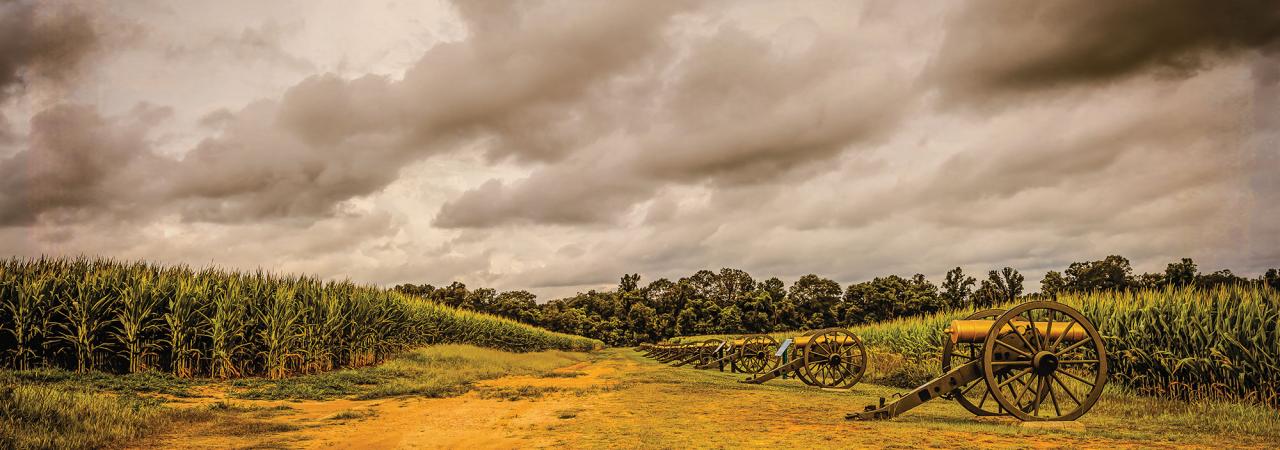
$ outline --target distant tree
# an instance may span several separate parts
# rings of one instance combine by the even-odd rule
[[[536,296],[526,291],[521,290],[503,292],[496,297],[487,312],[527,323],[535,324],[540,322],[540,311],[536,302]]]
[[[1133,289],[1148,289],[1157,288],[1166,284],[1164,274],[1158,273],[1144,273],[1132,279],[1129,287]]]
[[[946,274],[944,282],[942,285],[942,296],[946,301],[947,306],[954,308],[961,308],[965,307],[973,290],[976,280],[972,277],[965,276],[960,267],[956,267]]]
[[[1280,290],[1280,269],[1272,268],[1267,270],[1263,276],[1261,277],[1261,281],[1265,284],[1270,286],[1275,289]]]
[[[983,281],[981,287],[974,294],[974,304],[979,307],[990,307],[996,304],[1015,301],[1023,292],[1024,288],[1023,283],[1025,279],[1019,272],[1010,267],[1005,267],[999,271],[993,270],[989,272],[987,279]]]
[[[1045,275],[1041,282],[1041,293],[1046,295],[1055,299],[1058,294],[1066,289],[1066,281],[1060,272],[1050,270]]]
[[[834,281],[810,274],[802,277],[793,284],[789,291],[788,296],[793,299],[803,320],[803,327],[809,329],[816,329],[834,326],[836,322],[835,318],[840,305],[842,290],[839,284]]]
[[[1218,286],[1240,284],[1246,284],[1250,281],[1245,278],[1234,275],[1229,269],[1223,269],[1207,275],[1201,275],[1197,277],[1196,284],[1201,287],[1210,288]]]
[[[1118,255],[1111,255],[1100,261],[1080,262],[1072,262],[1065,272],[1068,289],[1081,292],[1122,290],[1128,287],[1132,271],[1130,263],[1126,258]]]
[[[1180,262],[1168,264],[1164,274],[1164,282],[1175,287],[1181,287],[1188,286],[1194,283],[1199,275],[1197,266],[1191,258],[1182,258]]]
[[[638,290],[638,286],[640,279],[640,274],[626,274],[622,276],[619,285],[619,291],[624,292],[634,292]]]

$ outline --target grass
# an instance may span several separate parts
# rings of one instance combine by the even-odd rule
[[[589,359],[589,354],[556,350],[524,353],[514,353],[467,345],[452,344],[420,348],[394,357],[381,365],[274,380],[259,378],[220,382],[204,379],[184,379],[161,373],[145,373],[116,376],[99,372],[79,373],[58,369],[43,369],[20,371],[0,370],[0,448],[29,449],[78,449],[114,447],[179,426],[198,424],[211,434],[231,436],[279,433],[296,430],[297,426],[277,421],[259,420],[293,412],[289,405],[259,406],[247,401],[223,400],[196,407],[177,407],[166,403],[164,395],[194,397],[200,389],[229,389],[230,398],[250,400],[323,400],[339,398],[368,399],[411,396],[439,398],[460,395],[472,389],[477,381],[511,375],[548,376],[556,369]],[[494,391],[487,395],[513,400],[541,396],[546,391],[513,389],[509,392]],[[370,411],[343,411],[329,418],[336,421],[369,417]]]
[[[362,400],[404,396],[439,398],[459,395],[470,390],[474,382],[510,375],[537,375],[558,374],[554,369],[586,360],[586,354],[552,350],[519,354],[465,345],[441,345],[419,349],[400,355],[377,367],[343,370],[279,380],[239,380],[233,384],[240,389],[232,394],[236,398],[279,400],[321,400],[346,397]]]
[[[1145,448],[1175,445],[1198,447],[1272,447],[1280,438],[1280,412],[1262,406],[1218,401],[1178,401],[1138,395],[1119,385],[1106,391],[1097,406],[1080,420],[1084,431],[1028,429],[1002,422],[979,421],[953,401],[934,399],[894,420],[877,422],[850,422],[843,415],[905,390],[864,382],[845,393],[826,392],[803,385],[797,380],[774,380],[761,385],[739,384],[744,375],[664,366],[628,350],[608,350],[609,356],[633,363],[637,367],[619,376],[631,388],[618,392],[595,407],[573,413],[591,420],[564,421],[556,430],[583,439],[566,445],[578,448],[607,448],[626,441],[629,446],[649,448],[737,448],[741,447],[832,448],[1088,448]]]

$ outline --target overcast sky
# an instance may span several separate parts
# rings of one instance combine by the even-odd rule
[[[935,280],[956,265],[973,274],[1008,265],[1023,271],[1032,291],[1045,271],[1121,253],[1140,271],[1158,271],[1176,258],[1193,257],[1205,272],[1225,268],[1250,277],[1280,264],[1280,10],[1269,1],[703,2],[627,1],[517,2],[186,1],[0,1],[0,255],[87,255],[311,274],[385,285],[407,282],[527,289],[546,299],[615,284],[622,273],[639,272],[647,281],[729,266],[790,281],[810,272],[848,284],[882,275],[923,273]]]

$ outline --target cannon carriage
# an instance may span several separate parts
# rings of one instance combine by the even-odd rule
[[[752,348],[750,357],[742,358],[744,372],[754,374],[742,383],[759,384],[780,377],[794,376],[806,384],[822,388],[846,389],[861,381],[867,366],[867,353],[864,345],[858,337],[844,328],[830,328],[807,332],[780,345],[775,344],[777,351],[771,354],[759,350],[770,344],[772,339],[757,341],[757,346]]]
[[[945,331],[947,340],[944,344],[942,366],[944,374],[887,404],[882,397],[878,405],[867,406],[865,410],[847,415],[850,420],[882,420],[892,418],[935,398],[953,399],[975,415],[984,416],[1008,415],[1023,421],[1063,421],[1076,419],[1093,407],[1101,395],[1108,376],[1106,355],[1102,339],[1095,327],[1079,311],[1057,302],[1037,301],[1019,305],[1007,311],[991,310],[977,312],[964,319],[953,321]]]

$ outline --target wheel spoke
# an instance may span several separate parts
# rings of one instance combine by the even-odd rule
[[[1069,387],[1054,373],[1052,377],[1059,385],[1064,391],[1072,401],[1076,403],[1077,407],[1081,405],[1081,403],[1076,397]]]
[[[994,366],[1008,366],[1019,367],[1030,366],[1031,362],[1028,360],[1018,360],[1016,361],[993,361],[991,364]]]
[[[1004,387],[1012,382],[1016,380],[1023,375],[1032,371],[1033,370],[1029,367],[1024,369],[1008,379],[999,383],[997,389]]]
[[[1001,345],[1025,357],[1030,358],[1031,355],[1006,343],[1001,340],[997,339],[995,344]]]
[[[1033,415],[1038,417],[1039,413],[1040,406],[1045,396],[1044,390],[1045,386],[1045,377],[1037,377],[1037,384],[1036,393],[1034,401],[1033,411]]]
[[[1028,320],[1028,326],[1032,339],[1026,342],[1029,348],[1034,351],[1038,351],[1043,348],[1043,344],[1041,342],[1040,334],[1036,325],[1036,321],[1033,312],[1036,310],[1028,310],[1023,313]]]
[[[978,404],[978,408],[981,409],[985,403],[987,399],[991,394],[991,390],[989,389],[985,390],[983,396]]]
[[[1064,360],[1059,362],[1059,365],[1071,365],[1092,364],[1098,364],[1100,360],[1094,359],[1090,359],[1088,360]]]
[[[1053,408],[1054,406],[1055,416],[1062,416],[1057,398],[1055,392],[1054,394],[1053,382],[1049,380],[1046,380],[1048,384],[1048,393],[1052,402]]]
[[[1080,377],[1065,370],[1061,370],[1056,373],[1061,373],[1070,377],[1086,385],[1091,389],[1093,389],[1095,385],[1092,383]]]
[[[1013,403],[1017,408],[1025,410],[1025,409],[1021,403],[1021,399],[1030,389],[1032,383],[1025,383],[1023,388],[1020,392],[1015,398]],[[1036,375],[1032,374],[1032,382],[1034,382],[1036,378]]]
[[[1056,349],[1071,330],[1077,323],[1073,318],[1067,317],[1072,320],[1063,331],[1063,332],[1053,343],[1048,350],[1052,352],[1057,353]]]
[[[1083,346],[1084,345],[1092,342],[1092,340],[1088,338],[1084,339],[1071,345],[1059,352],[1054,352],[1060,355],[1064,355],[1069,353]]]

